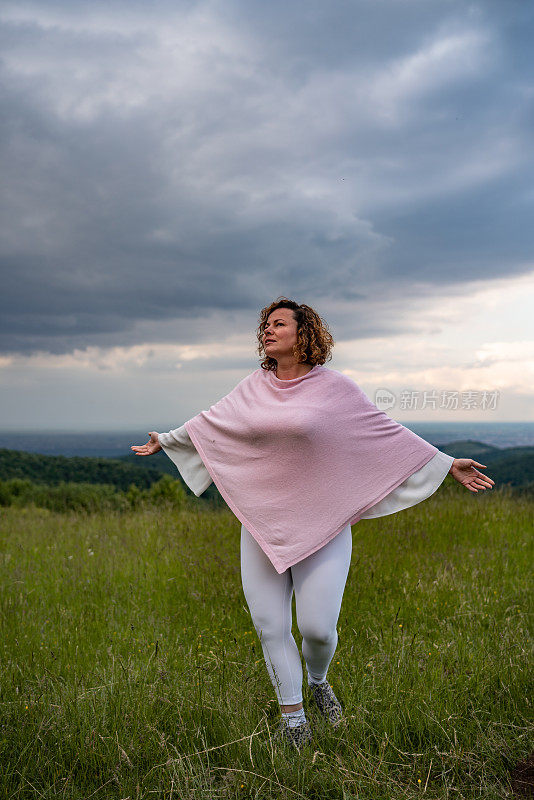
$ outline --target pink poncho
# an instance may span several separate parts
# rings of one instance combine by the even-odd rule
[[[185,423],[185,427],[217,488],[229,507],[260,545],[279,573],[316,551],[332,539],[348,524],[355,524],[366,510],[377,503],[433,458],[437,449],[377,408],[351,379],[337,371],[316,364],[304,377],[281,381],[273,372],[259,368],[245,378],[226,396]]]

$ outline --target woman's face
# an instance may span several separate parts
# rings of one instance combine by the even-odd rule
[[[293,355],[293,348],[297,341],[297,322],[291,309],[285,308],[279,308],[272,311],[267,320],[262,336],[265,351],[266,355],[278,361],[281,357],[286,358]]]

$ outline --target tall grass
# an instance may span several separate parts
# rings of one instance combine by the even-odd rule
[[[314,731],[314,746],[298,754],[270,744],[279,711],[241,588],[239,569],[239,522],[227,511],[177,510],[168,505],[131,511],[88,514],[19,507],[2,508],[0,573],[1,591],[0,797],[12,798],[261,798],[443,798],[511,798],[509,769],[532,751],[532,632],[528,615],[531,605],[533,499],[496,490],[476,497],[447,482],[430,500],[396,515],[361,522],[353,527],[353,557],[339,622],[339,644],[328,676],[345,708],[347,726],[333,732],[321,721],[305,693],[305,706]]]

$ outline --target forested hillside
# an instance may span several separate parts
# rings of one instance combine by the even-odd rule
[[[495,482],[496,486],[503,486],[507,484],[511,486],[531,490],[534,494],[534,447],[527,446],[506,448],[499,448],[476,441],[468,440],[453,442],[439,448],[444,452],[457,458],[465,457],[472,458],[485,465],[487,469],[481,471],[489,475]]]
[[[162,470],[156,467],[156,456],[154,462],[141,466],[137,463],[118,459],[85,457],[48,456],[20,451],[2,449],[0,453],[0,480],[4,481],[16,478],[27,479],[38,484],[56,485],[62,482],[78,482],[112,485],[124,491],[132,484],[142,488],[148,488],[162,477]],[[163,453],[157,455],[163,455],[178,476],[177,470]]]
[[[65,504],[70,507],[84,506],[86,500],[94,505],[100,505],[102,500],[107,502],[114,493],[126,493],[134,501],[138,496],[133,488],[149,497],[158,495],[160,483],[168,491],[168,483],[162,483],[162,478],[173,479],[180,485],[186,496],[195,497],[170,459],[162,452],[147,458],[129,455],[119,459],[109,458],[50,456],[14,450],[0,449],[0,505],[10,505],[14,498],[23,504],[32,497],[42,503],[44,496],[52,508]],[[212,483],[199,499],[207,504],[225,505],[215,485]],[[40,491],[31,491],[34,484]],[[95,491],[91,493],[91,486],[95,487]],[[115,497],[119,505],[122,501]]]

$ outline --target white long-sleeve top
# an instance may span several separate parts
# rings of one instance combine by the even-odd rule
[[[379,502],[370,508],[362,515],[361,519],[366,519],[389,515],[410,507],[428,498],[438,489],[448,473],[455,458],[439,451],[431,459]],[[169,432],[158,434],[159,442],[163,450],[176,466],[187,485],[196,496],[200,496],[213,481],[187,432],[186,427],[182,426]]]

